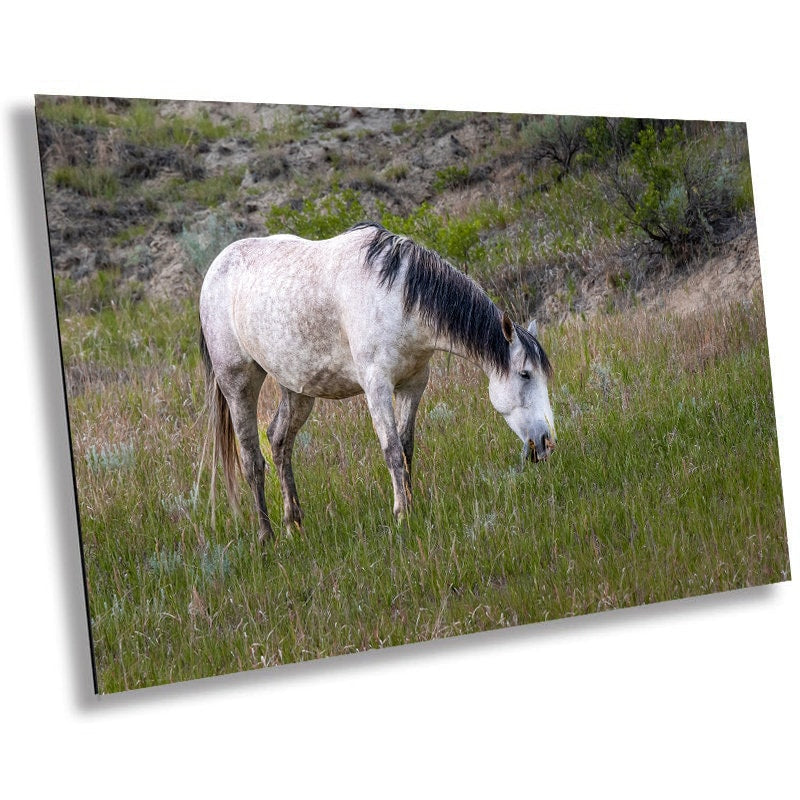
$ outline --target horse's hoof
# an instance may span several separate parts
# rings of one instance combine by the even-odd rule
[[[270,528],[267,530],[260,530],[258,535],[258,539],[259,545],[264,546],[268,544],[273,544],[275,540],[275,535],[273,530]]]
[[[294,520],[284,522],[284,532],[287,539],[292,540],[295,534],[303,533],[303,528],[300,522]]]

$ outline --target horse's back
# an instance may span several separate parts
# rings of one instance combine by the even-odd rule
[[[295,391],[323,396],[346,396],[360,391],[357,368],[352,359],[349,335],[358,321],[357,315],[375,304],[377,284],[365,271],[362,249],[363,231],[353,231],[331,239],[314,241],[287,234],[239,240],[226,247],[210,266],[201,291],[200,306],[201,322],[213,356],[214,347],[223,352],[225,359],[254,360],[281,383]]]

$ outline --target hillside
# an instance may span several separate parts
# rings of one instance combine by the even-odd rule
[[[534,314],[548,321],[572,312],[609,311],[637,304],[681,310],[739,295],[760,283],[745,128],[727,123],[680,123],[675,142],[668,121],[564,118],[435,111],[39,97],[37,111],[52,255],[62,307],[88,310],[126,298],[174,299],[193,295],[210,260],[229,240],[289,230],[312,238],[331,235],[364,218],[376,219],[433,247],[479,280],[495,299],[520,317]],[[709,190],[703,209],[693,209],[692,198]],[[701,237],[683,232],[694,224]],[[657,239],[664,226],[672,238]]]

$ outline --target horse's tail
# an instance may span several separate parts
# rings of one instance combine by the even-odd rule
[[[218,453],[222,463],[225,486],[228,499],[235,513],[240,512],[236,491],[236,474],[242,472],[242,468],[232,420],[227,401],[217,382],[201,323],[200,328],[199,346],[205,370],[206,382],[206,410],[209,416],[209,429],[207,435],[212,435],[211,476],[211,487],[210,502],[212,510],[212,521],[215,504],[216,470]]]

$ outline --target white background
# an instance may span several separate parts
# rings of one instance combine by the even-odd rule
[[[1,347],[2,591],[2,781],[15,797],[74,793],[81,797],[198,797],[255,794],[389,796],[511,795],[640,797],[777,796],[797,791],[798,699],[798,588],[790,583],[296,666],[99,698],[93,697],[33,113],[33,93],[54,93],[745,120],[748,125],[791,555],[799,565],[797,344],[799,142],[797,29],[785,3],[723,4],[714,12],[697,2],[660,3],[492,3],[440,11],[431,2],[375,3],[281,4],[299,10],[275,12],[270,3],[170,6],[166,3],[16,3],[6,8],[0,70],[3,79]]]

